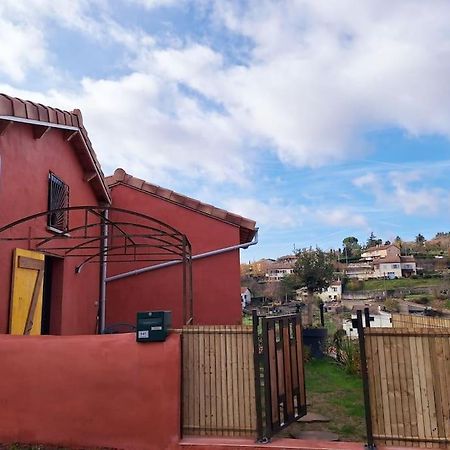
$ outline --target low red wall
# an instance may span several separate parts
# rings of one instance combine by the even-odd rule
[[[94,336],[16,336],[0,335],[0,443],[20,442],[25,443],[43,443],[80,448],[110,447],[128,449],[178,449],[180,421],[180,335],[172,333],[165,343],[136,344],[134,334]]]

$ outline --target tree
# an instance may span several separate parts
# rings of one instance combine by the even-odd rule
[[[306,287],[308,294],[308,321],[310,326],[312,323],[313,292],[319,292],[324,288],[328,287],[333,278],[334,267],[330,258],[325,252],[318,248],[314,249],[310,248],[311,249],[305,249],[297,253],[297,260],[294,267],[294,273],[297,279],[299,286]]]
[[[379,245],[383,242],[382,241],[381,239],[377,239],[374,233],[372,231],[366,243],[366,248],[375,247],[373,246]]]
[[[416,244],[423,245],[424,245],[425,241],[425,237],[421,234],[420,233],[416,236],[415,240]]]
[[[343,239],[343,249],[345,258],[359,257],[361,252],[361,247],[358,242],[357,238],[353,236],[350,236]]]
[[[296,291],[300,286],[299,285],[297,278],[294,274],[288,274],[281,279],[280,284],[280,292],[283,298],[287,298],[291,299],[295,297]]]

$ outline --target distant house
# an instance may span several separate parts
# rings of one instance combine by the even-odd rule
[[[395,244],[388,244],[386,245],[382,245],[370,247],[364,251],[361,255],[361,259],[370,260],[377,258],[388,258],[396,256],[400,256],[400,248]]]
[[[323,302],[332,302],[341,300],[342,294],[342,282],[339,280],[335,281],[333,281],[328,288],[322,291],[319,295],[319,296]]]
[[[369,261],[361,260],[362,261],[347,264],[345,271],[347,277],[351,279],[366,280],[374,277],[374,273],[373,262]]]
[[[414,256],[401,256],[400,249],[396,244],[389,244],[369,248],[361,254],[361,259],[357,262],[348,264],[346,268],[346,273],[347,277],[362,280],[366,280],[372,278],[384,278],[393,279],[397,278],[408,277],[417,273],[416,262]]]
[[[271,282],[275,281],[279,281],[288,275],[293,274],[294,270],[295,263],[298,258],[294,255],[284,255],[286,256],[279,257],[276,261],[269,264],[267,268],[266,277],[267,281]]]
[[[268,268],[266,276],[268,282],[279,281],[287,275],[293,274],[293,268],[290,263],[280,262],[275,262]]]
[[[392,315],[389,313],[380,309],[381,307],[371,306],[369,308],[369,315],[370,327],[375,328],[392,328]],[[358,338],[357,321],[357,310],[361,310],[366,307],[363,305],[358,305],[353,307],[352,312],[351,319],[347,319],[343,320],[343,328],[347,336],[351,338]],[[367,326],[364,314],[363,315],[363,326]]]
[[[246,287],[241,287],[241,300],[242,308],[244,308],[250,304],[251,303],[252,295],[251,291]]]

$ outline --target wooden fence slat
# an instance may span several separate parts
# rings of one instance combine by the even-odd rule
[[[290,352],[290,344],[289,329],[288,320],[285,318],[283,326],[283,352],[284,372],[285,376],[286,396],[286,404],[287,414],[290,419],[294,414],[292,387],[291,379],[292,381],[292,374]]]
[[[227,394],[228,404],[227,408],[228,412],[228,424],[229,430],[234,429],[234,420],[233,397],[233,390],[232,357],[232,347],[230,327],[226,326],[225,329],[226,355],[227,390]],[[234,436],[234,431],[228,431],[227,436]]]
[[[400,322],[403,327],[406,320],[401,316],[401,323],[397,318],[393,329],[365,329],[365,336],[369,385],[369,395],[371,399],[374,437],[377,444],[428,448],[450,448],[450,327],[442,326],[448,324],[443,320],[429,320],[434,318],[414,318],[411,328],[398,328]]]
[[[225,436],[256,436],[256,419],[252,332],[249,326],[191,326],[183,327],[182,348],[182,373],[183,377],[182,396],[182,425],[184,434]]]

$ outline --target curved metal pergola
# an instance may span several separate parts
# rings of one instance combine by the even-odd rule
[[[187,237],[175,228],[155,218],[135,211],[109,206],[74,206],[45,211],[27,216],[0,227],[0,241],[20,241],[26,244],[28,249],[52,256],[67,258],[78,258],[75,270],[79,274],[85,265],[95,263],[104,265],[114,263],[147,263],[147,265],[156,265],[171,262],[180,262],[183,267],[183,301],[184,323],[191,322],[193,314],[192,295],[192,257],[191,246]],[[63,231],[51,227],[51,217],[65,215],[67,226]]]

